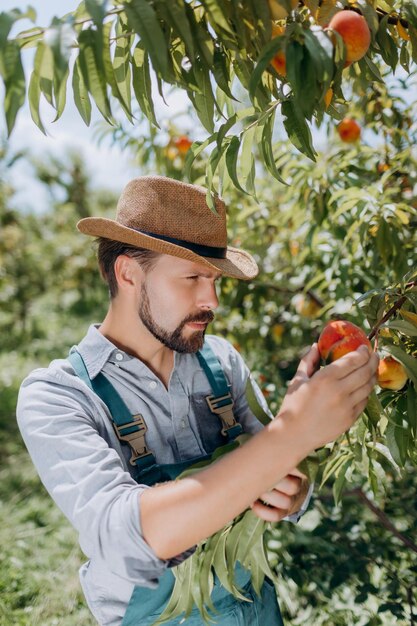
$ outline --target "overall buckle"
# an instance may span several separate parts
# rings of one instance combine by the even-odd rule
[[[146,446],[145,435],[148,429],[142,415],[138,414],[133,416],[133,420],[131,422],[119,425],[114,422],[113,423],[117,436],[119,440],[127,442],[131,448],[132,453],[129,461],[131,465],[135,465],[138,458],[141,458],[152,454]],[[130,432],[128,431],[131,429],[135,429]]]
[[[223,427],[221,431],[222,435],[226,436],[228,430],[237,424],[233,412],[233,408],[234,402],[230,393],[222,396],[216,397],[212,395],[206,397],[206,400],[211,412],[217,415],[220,419],[222,423]],[[230,402],[223,404],[225,400],[230,400]]]

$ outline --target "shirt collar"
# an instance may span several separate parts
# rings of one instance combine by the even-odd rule
[[[118,350],[116,346],[99,331],[100,324],[92,324],[89,328],[87,333],[78,345],[77,348],[82,357],[88,372],[90,379],[94,379],[103,368],[105,364],[112,356]]]
[[[86,334],[76,348],[82,357],[90,379],[94,379],[100,373],[104,366],[109,361],[114,361],[115,353],[123,353],[126,358],[132,358],[117,347],[99,331],[100,324],[91,324]],[[174,365],[173,372],[177,369],[182,359],[185,355],[174,352]]]

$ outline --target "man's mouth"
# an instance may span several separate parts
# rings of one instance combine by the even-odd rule
[[[210,322],[188,322],[187,325],[192,328],[196,330],[204,330],[208,324]]]

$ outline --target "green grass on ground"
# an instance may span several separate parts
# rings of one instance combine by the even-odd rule
[[[9,428],[6,432],[0,429],[0,626],[92,626],[96,624],[85,603],[78,579],[78,568],[85,558],[79,550],[76,533],[45,491],[15,428]]]

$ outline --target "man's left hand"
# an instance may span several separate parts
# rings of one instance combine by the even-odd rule
[[[264,520],[270,522],[277,522],[290,515],[297,512],[301,507],[307,495],[309,484],[307,477],[296,469],[294,469],[288,474],[271,490],[263,494],[253,503],[251,507],[256,516]]]

